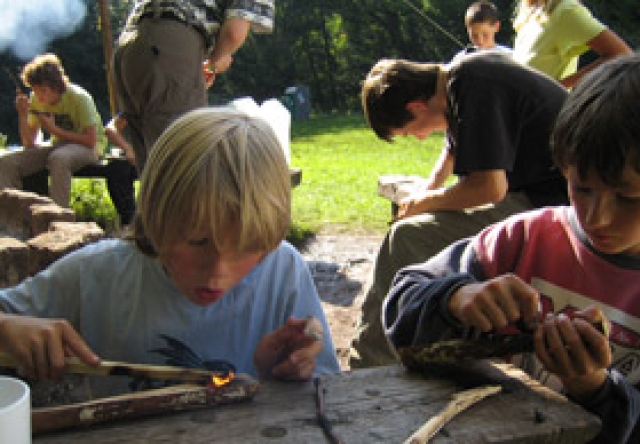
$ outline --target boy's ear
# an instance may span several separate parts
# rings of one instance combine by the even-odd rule
[[[496,21],[496,23],[494,25],[494,33],[500,32],[499,31],[501,26],[501,22],[500,21]]]

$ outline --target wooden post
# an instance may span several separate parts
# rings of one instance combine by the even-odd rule
[[[113,49],[113,42],[112,38],[109,5],[109,0],[99,0],[99,5],[100,11],[99,15],[100,19],[100,24],[102,31],[103,49],[105,61],[105,67],[108,90],[111,116],[117,115],[118,110],[117,97],[113,85],[112,65]]]

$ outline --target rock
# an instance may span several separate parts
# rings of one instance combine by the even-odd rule
[[[35,237],[49,230],[50,226],[53,222],[75,222],[75,214],[72,210],[58,206],[52,202],[51,204],[35,204],[30,207],[31,217],[31,237]]]
[[[85,245],[96,241],[104,237],[104,232],[98,225],[92,222],[77,223],[63,222],[52,222],[50,230],[35,237],[26,242],[29,247],[29,262],[28,271],[29,275],[35,274],[49,265],[61,257]]]
[[[10,287],[16,285],[27,277],[28,264],[29,260],[29,249],[28,245],[21,241],[11,237],[0,237],[0,288]]]
[[[52,200],[34,193],[11,189],[0,190],[0,231],[13,237],[20,239],[25,240],[32,236],[31,227],[32,216],[31,209],[32,205],[38,204],[43,205],[56,205]]]

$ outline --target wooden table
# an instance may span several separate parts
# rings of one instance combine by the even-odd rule
[[[68,431],[34,438],[34,444],[170,443],[264,443],[328,443],[316,419],[315,389],[312,382],[271,382],[262,386],[260,392],[252,401],[93,427],[89,429]],[[427,420],[445,406],[453,394],[463,389],[450,380],[409,373],[399,365],[341,373],[321,378],[326,391],[326,411],[336,433],[344,443],[401,443]],[[526,377],[523,373],[509,366],[483,363],[480,370],[487,379],[502,384],[502,393],[485,399],[453,419],[434,439],[432,443],[583,443],[596,435],[601,425],[597,418]]]

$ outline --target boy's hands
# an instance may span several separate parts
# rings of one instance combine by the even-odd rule
[[[30,107],[30,100],[29,96],[17,90],[16,97],[16,102],[15,100],[16,109],[19,115],[26,116]]]
[[[463,324],[472,326],[483,332],[501,329],[520,320],[531,329],[535,328],[534,343],[536,354],[547,371],[558,376],[569,394],[578,399],[587,397],[599,389],[607,378],[607,368],[611,365],[612,357],[608,339],[609,322],[599,308],[591,307],[577,312],[570,318],[564,314],[555,315],[551,313],[539,324],[539,293],[515,275],[508,274],[500,276],[485,282],[469,284],[461,287],[449,299],[449,312]],[[603,325],[603,331],[596,326]]]
[[[546,370],[557,375],[561,380],[565,389],[576,398],[585,398],[597,391],[607,379],[607,368],[611,365],[612,357],[608,338],[609,322],[599,308],[593,306],[584,310],[576,312],[571,318],[563,314],[556,315],[548,314],[534,336],[534,342],[536,353]],[[604,325],[603,332],[596,325]]]
[[[264,336],[258,345],[254,353],[254,361],[261,380],[272,378],[294,380],[302,380],[309,379],[312,375],[316,365],[316,357],[321,351],[323,347],[322,336],[323,331],[322,326],[316,318],[299,319],[289,318],[284,325],[271,333]]]
[[[23,316],[4,314],[0,314],[0,335],[3,350],[9,353],[21,362],[22,366],[19,370],[23,376],[35,379],[59,379],[64,372],[66,356],[76,356],[89,365],[96,365],[100,364],[100,358],[94,354],[85,342],[67,321],[63,320],[45,319]]]
[[[462,323],[476,328],[483,332],[501,329],[521,319],[527,327],[533,328],[537,325],[539,316],[539,294],[535,289],[513,274],[505,274],[484,282],[470,284],[460,287],[451,297],[449,301],[449,309],[451,314]]]
[[[40,123],[40,127],[46,132],[50,134],[55,134],[58,127],[56,126],[54,116],[48,113],[42,113],[37,115],[38,119]]]

